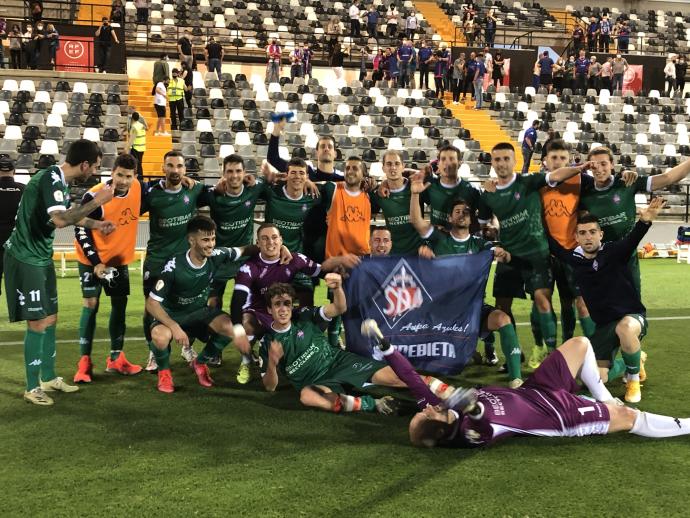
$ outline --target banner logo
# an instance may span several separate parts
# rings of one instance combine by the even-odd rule
[[[433,300],[425,287],[405,259],[401,259],[390,274],[385,280],[373,301],[390,329],[394,328],[407,313]]]

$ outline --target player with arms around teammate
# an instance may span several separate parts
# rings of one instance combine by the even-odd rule
[[[75,226],[75,248],[77,255],[83,304],[79,327],[79,343],[81,356],[74,379],[75,383],[91,383],[92,369],[91,352],[101,291],[105,290],[111,301],[109,328],[111,351],[106,363],[106,371],[129,375],[138,374],[142,368],[129,362],[125,356],[123,349],[126,326],[126,310],[130,289],[128,265],[134,258],[141,202],[141,186],[136,178],[137,160],[130,154],[120,154],[116,160],[109,181],[98,184],[84,194],[82,205],[89,203],[99,191],[108,186],[114,191],[113,199],[90,213],[89,218],[98,221],[112,221],[116,226],[115,231],[107,235],[82,226]]]
[[[19,207],[15,228],[5,245],[6,292],[10,322],[27,320],[27,328],[24,341],[24,352],[27,384],[24,399],[36,405],[53,405],[53,400],[44,391],[75,392],[79,387],[67,385],[55,372],[56,341],[55,337],[58,311],[56,278],[53,260],[54,229],[76,224],[107,234],[115,229],[114,223],[107,221],[95,221],[85,216],[112,199],[114,193],[110,187],[104,187],[86,204],[69,208],[69,181],[88,179],[100,166],[101,152],[97,145],[89,140],[81,139],[72,143],[62,165],[49,167],[36,173],[27,185]]]
[[[640,342],[647,332],[646,310],[636,286],[633,272],[626,265],[655,218],[664,206],[663,198],[655,198],[641,214],[639,220],[628,235],[617,241],[604,243],[601,225],[593,214],[585,214],[580,217],[576,229],[576,239],[579,246],[573,250],[565,250],[551,238],[550,243],[553,253],[573,267],[578,285],[596,326],[591,339],[605,381],[614,379],[626,372],[626,401],[637,404],[641,399],[641,382],[647,377],[643,365],[646,356],[641,350]],[[620,346],[622,360],[615,358]]]
[[[206,216],[195,216],[188,224],[188,238],[189,248],[186,253],[177,254],[168,260],[146,302],[146,309],[154,319],[151,325],[151,341],[149,345],[158,365],[158,391],[169,393],[175,391],[169,364],[170,343],[174,340],[183,347],[189,346],[190,336],[208,343],[192,364],[201,386],[209,387],[213,385],[206,362],[228,344],[235,335],[230,317],[219,308],[207,304],[214,273],[227,262],[237,261],[242,255],[253,255],[255,248],[251,251],[246,248],[215,248],[215,223]],[[209,341],[210,334],[219,335],[223,340]],[[243,329],[237,326],[242,334]]]

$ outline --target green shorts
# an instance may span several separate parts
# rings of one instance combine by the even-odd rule
[[[617,325],[621,320],[617,320],[601,326],[597,324],[594,333],[590,338],[595,354],[597,360],[608,361],[613,362],[620,346],[620,342],[615,330]],[[639,314],[630,314],[625,316],[631,317],[640,322],[641,326],[641,331],[639,337],[640,341],[646,335],[648,326],[646,316]]]
[[[147,257],[144,262],[143,269],[143,288],[144,298],[146,299],[151,291],[153,290],[156,283],[160,276],[165,261],[161,262],[157,260],[151,260]]]
[[[327,372],[318,379],[297,388],[300,389],[310,385],[316,385],[325,386],[337,393],[344,393],[346,389],[352,387],[361,389],[366,383],[370,382],[374,374],[388,365],[386,363],[345,351],[342,350],[337,352],[334,360]]]
[[[27,264],[19,261],[10,253],[5,253],[4,258],[5,284],[9,318],[10,322],[38,320],[58,313],[58,302],[56,276],[54,265],[38,266]]]
[[[551,271],[553,276],[551,285],[551,289],[553,292],[554,283],[558,290],[559,297],[563,299],[573,299],[580,296],[580,291],[576,284],[573,270],[570,265],[553,256],[551,258]]]
[[[204,342],[208,341],[212,332],[209,328],[210,323],[217,317],[222,314],[226,314],[220,308],[214,307],[206,306],[190,312],[178,313],[166,310],[168,314],[185,332],[190,338],[192,337]],[[154,319],[150,327],[152,329],[159,325],[163,325],[162,323]]]
[[[498,262],[495,271],[493,289],[493,296],[496,298],[518,298],[525,299],[526,297],[523,278],[519,269],[509,263]]]
[[[88,298],[99,297],[102,287],[108,296],[125,297],[130,294],[130,288],[128,266],[126,265],[116,267],[115,274],[112,280],[100,279],[94,274],[94,267],[90,265],[85,265],[79,262],[78,266],[81,289],[83,298]]]

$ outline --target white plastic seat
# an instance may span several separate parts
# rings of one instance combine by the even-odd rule
[[[380,97],[376,97],[374,105],[379,108],[382,108],[388,106],[388,102],[386,98],[382,96],[378,96]]]
[[[234,121],[245,121],[244,114],[242,110],[242,109],[235,108],[230,110],[230,113],[229,120]]]
[[[536,94],[535,88],[531,86],[527,86],[529,87],[525,87],[525,92],[524,90],[525,95],[528,95],[535,96]]]
[[[46,122],[46,127],[63,127],[63,120],[61,114],[52,113],[48,115]]]
[[[314,133],[313,133],[306,135],[306,136],[304,144],[304,147],[310,149],[315,149],[318,143],[318,136]]]
[[[268,93],[278,93],[282,92],[282,88],[280,84],[281,83],[273,82],[268,84]]]
[[[417,106],[416,106],[411,109],[410,114],[411,117],[419,119],[420,118],[424,117],[424,112],[422,108]]]
[[[66,103],[62,102],[55,102],[52,106],[51,114],[53,114],[63,116],[68,114],[68,109]]]
[[[383,165],[379,162],[375,162],[370,164],[369,173],[370,176],[378,179],[383,178],[384,174],[382,169]]]
[[[9,104],[7,101],[0,101],[0,113],[3,114],[8,114],[10,113],[10,109]]]
[[[221,89],[219,88],[211,88],[209,92],[209,99],[221,99],[223,98],[223,94]]]
[[[570,132],[574,134],[578,132],[579,132],[579,127],[576,121],[568,121],[566,125],[565,131]]]
[[[402,118],[405,117],[409,117],[410,115],[410,111],[408,107],[403,105],[399,105],[397,111],[397,116]]]
[[[13,79],[5,79],[3,83],[2,91],[3,90],[15,92],[19,89],[19,87],[17,81]]]
[[[677,156],[677,152],[676,147],[672,144],[666,144],[663,149],[663,155],[666,156]]]
[[[634,164],[636,168],[643,167],[648,167],[649,165],[648,160],[646,155],[641,154],[636,156]]]
[[[6,126],[5,130],[4,139],[7,140],[22,140],[22,131],[20,126],[10,125],[11,126]]]
[[[235,147],[244,146],[250,146],[251,144],[251,140],[250,136],[248,132],[238,132],[235,136]]]
[[[419,126],[416,126],[412,128],[411,136],[409,136],[413,139],[416,139],[420,140],[426,138],[426,134],[425,133],[424,128],[423,128]]]
[[[301,101],[303,105],[314,104],[316,103],[316,100],[314,94],[310,93],[304,93],[302,96],[302,101]]]
[[[51,101],[49,92],[41,90],[37,91],[34,97],[34,102],[37,102],[50,103]]]
[[[84,128],[83,137],[84,139],[89,140],[94,142],[98,142],[100,141],[100,137],[98,128],[88,127]]]
[[[35,85],[33,80],[25,79],[24,78],[19,85],[19,89],[20,91],[24,91],[35,92]]]
[[[197,122],[196,127],[196,131],[199,132],[212,132],[213,130],[210,119],[198,119]]]
[[[57,142],[54,140],[47,139],[42,142],[39,152],[39,154],[44,155],[51,155],[55,156],[59,154],[59,150]]]
[[[75,82],[72,91],[74,93],[82,93],[86,95],[89,93],[88,86],[85,82]]]
[[[220,146],[219,155],[221,159],[224,159],[225,157],[235,153],[234,145],[224,144]]]
[[[363,136],[361,128],[359,125],[350,125],[348,129],[348,137],[353,138],[359,138]]]
[[[624,104],[623,107],[623,112],[622,110],[623,115],[634,115],[635,113],[635,109],[633,105],[629,104]]]
[[[643,133],[637,133],[635,139],[636,144],[641,145],[647,145],[648,143],[648,139],[647,134]]]
[[[282,113],[290,111],[290,109],[289,104],[285,101],[278,101],[276,104],[275,108],[275,112],[278,113]]]
[[[529,107],[527,103],[523,101],[519,101],[516,108],[519,112],[527,113],[529,111]]]
[[[370,127],[373,125],[371,119],[369,115],[364,114],[359,116],[358,123],[359,128],[363,127]]]
[[[306,137],[306,136],[313,135],[315,134],[313,126],[313,124],[308,122],[303,122],[300,127],[299,134]]]
[[[563,134],[563,140],[568,143],[574,144],[577,143],[577,140],[574,133],[569,131],[565,131]]]
[[[404,149],[402,141],[399,137],[393,137],[389,139],[388,148],[389,149],[396,150],[400,150],[400,151]]]
[[[464,140],[460,139],[454,139],[452,143],[452,145],[462,152],[466,151],[466,145]]]

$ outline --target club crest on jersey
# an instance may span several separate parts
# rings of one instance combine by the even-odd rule
[[[297,332],[297,338],[301,339],[304,338],[304,332],[305,331],[301,330]]]
[[[53,171],[55,172],[51,172],[51,178],[53,186],[55,184],[62,183],[61,175],[57,172]]]
[[[388,327],[392,329],[411,311],[433,300],[425,287],[405,259],[401,259],[381,285],[380,289],[373,299],[374,303],[387,323]]]
[[[302,211],[305,212],[309,209],[308,208],[306,204],[303,204],[301,208]]]
[[[251,206],[251,202],[252,201],[248,200],[244,202],[245,207],[249,207]]]
[[[190,198],[185,194],[183,198],[183,200],[185,204],[189,204],[190,202]]]
[[[598,271],[599,265],[597,260],[595,259],[592,264],[592,267],[594,271]]]
[[[521,198],[521,194],[518,192],[516,192],[514,196],[514,197],[516,200],[520,200]]]
[[[614,203],[619,204],[621,200],[621,198],[619,194],[614,194],[613,198],[612,199]]]

